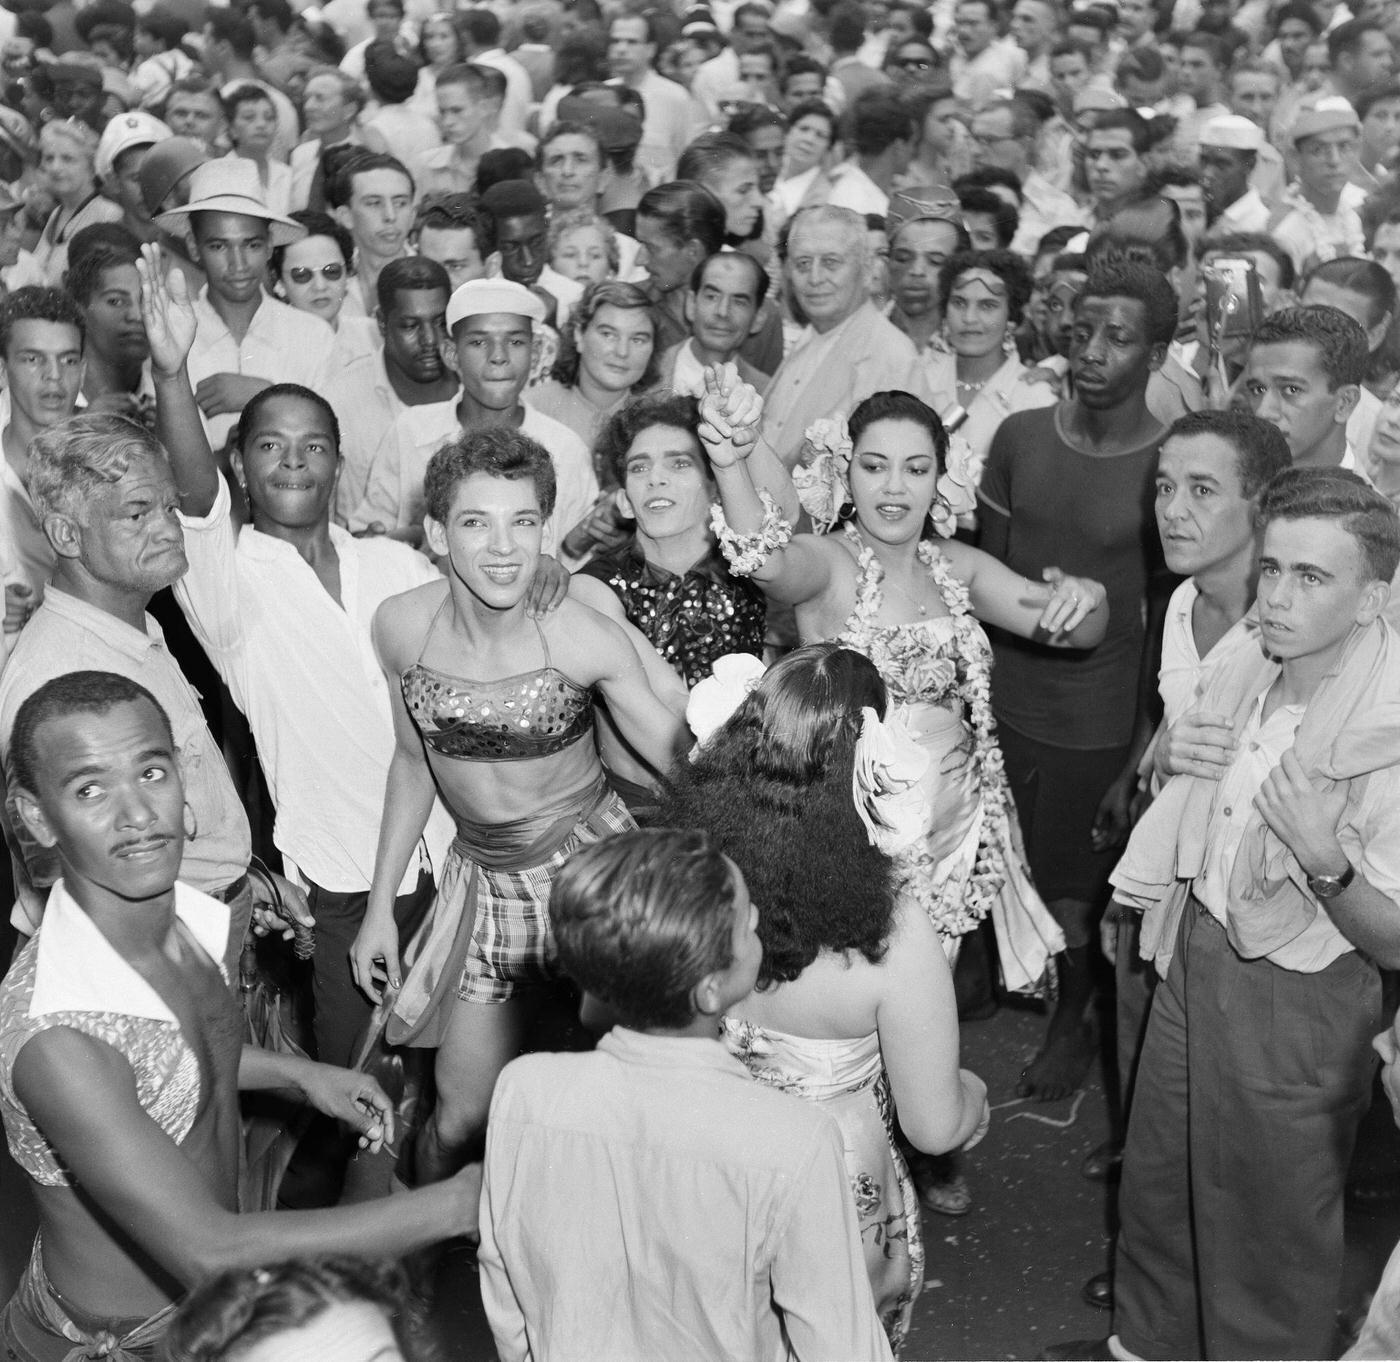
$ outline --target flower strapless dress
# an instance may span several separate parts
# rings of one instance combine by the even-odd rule
[[[990,643],[971,612],[967,592],[942,552],[929,542],[918,551],[950,614],[893,626],[876,624],[883,574],[874,552],[854,538],[859,570],[855,607],[837,641],[869,657],[881,674],[893,703],[932,760],[922,783],[929,811],[925,841],[899,858],[903,889],[927,911],[954,959],[958,940],[990,914],[996,931],[1004,984],[1011,991],[1030,992],[1044,987],[1051,958],[1064,948],[1063,936],[1030,878],[990,713]]]
[[[759,1082],[817,1103],[835,1119],[842,1134],[846,1167],[857,1212],[865,1260],[879,1317],[896,1353],[906,1337],[914,1303],[922,1288],[924,1263],[918,1195],[906,1164],[895,1143],[893,1104],[876,1033],[852,1039],[818,1039],[794,1036],[728,1017],[722,1020],[722,1040]]]

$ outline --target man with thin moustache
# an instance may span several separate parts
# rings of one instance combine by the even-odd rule
[[[342,419],[340,450],[342,460],[335,502],[337,519],[346,521],[365,497],[373,456],[398,414],[407,408],[449,401],[459,389],[458,377],[442,360],[446,306],[452,290],[445,267],[421,256],[391,261],[378,276],[376,319],[384,348],[356,359],[336,374],[325,394]]]
[[[769,376],[754,367],[740,355],[767,291],[767,273],[753,257],[741,252],[721,252],[710,257],[695,268],[685,300],[685,314],[691,326],[691,337],[673,346],[662,354],[660,387],[699,399],[705,394],[704,368],[733,362],[742,381],[761,391],[769,383]]]
[[[994,435],[980,491],[981,546],[1029,580],[1038,582],[1047,563],[1108,585],[1109,624],[1106,638],[1090,654],[1054,650],[994,630],[993,702],[1001,744],[1035,883],[1065,933],[1066,950],[1059,960],[1059,996],[1043,1048],[1023,1073],[1018,1092],[1038,1100],[1059,1100],[1078,1089],[1095,1053],[1083,1020],[1094,995],[1092,948],[1118,843],[1127,830],[1127,812],[1140,753],[1138,693],[1145,648],[1145,606],[1155,555],[1149,551],[1152,485],[1164,430],[1146,406],[1147,386],[1176,330],[1177,299],[1163,275],[1141,264],[1127,264],[1094,272],[1076,300],[1069,349],[1076,396],[1053,407],[1013,413]]]
[[[155,1357],[183,1294],[205,1277],[279,1260],[363,1251],[402,1254],[475,1228],[480,1179],[470,1173],[419,1195],[312,1213],[238,1213],[239,1175],[243,1152],[239,1091],[295,1091],[312,1107],[349,1124],[369,1150],[393,1138],[393,1107],[374,1078],[243,1043],[243,1023],[221,960],[233,917],[228,906],[178,880],[191,827],[176,729],[152,692],[119,673],[69,670],[39,686],[17,711],[8,759],[18,812],[31,838],[55,855],[63,874],[49,896],[42,929],[17,957],[0,990],[0,1108],[12,1155],[33,1186],[40,1227],[27,1268],[0,1318],[5,1355],[20,1362],[55,1362],[74,1357]]]

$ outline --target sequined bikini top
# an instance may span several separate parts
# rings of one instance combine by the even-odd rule
[[[556,754],[590,733],[593,726],[592,693],[550,665],[549,648],[539,624],[536,620],[545,659],[544,668],[490,681],[476,681],[444,674],[425,665],[421,660],[450,596],[434,616],[417,661],[401,674],[401,688],[406,706],[427,745],[441,756],[458,760],[497,761],[529,760]]]

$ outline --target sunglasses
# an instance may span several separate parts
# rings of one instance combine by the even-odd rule
[[[288,275],[293,284],[304,285],[310,283],[318,272],[325,279],[332,282],[340,282],[346,275],[346,266],[342,263],[328,263],[318,270],[304,266],[293,266],[288,269]]]

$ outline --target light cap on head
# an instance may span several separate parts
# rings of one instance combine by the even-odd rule
[[[1201,130],[1200,145],[1231,150],[1257,152],[1263,147],[1265,139],[1261,128],[1249,119],[1242,116],[1230,114],[1218,116],[1207,121]]]
[[[1303,140],[1308,137],[1341,129],[1346,129],[1359,132],[1361,125],[1359,117],[1351,103],[1345,98],[1335,95],[1327,95],[1303,104],[1296,116],[1291,131],[1291,139],[1295,147]]]
[[[113,173],[117,158],[125,152],[136,147],[155,144],[173,137],[172,130],[163,122],[145,111],[136,110],[118,115],[109,121],[101,136],[95,153],[94,168],[99,179],[109,179]]]
[[[445,322],[448,335],[452,333],[458,323],[472,316],[503,313],[523,316],[538,326],[545,321],[545,309],[543,301],[523,285],[499,277],[466,281],[452,293],[446,309]]]

